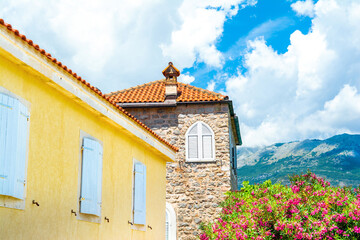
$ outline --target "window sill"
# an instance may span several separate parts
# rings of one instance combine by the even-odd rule
[[[146,230],[146,229],[145,225],[133,224],[132,226],[131,224],[131,229],[134,230],[141,231],[145,232]]]
[[[96,223],[100,224],[101,222],[101,217],[99,216],[88,214],[80,213],[78,210],[77,212],[77,220],[80,220],[90,222]]]
[[[192,160],[187,159],[186,162],[187,163],[214,163],[217,161],[214,159],[190,159]]]
[[[23,199],[19,199],[8,196],[2,195],[0,195],[0,207],[4,207],[9,208],[23,210],[25,209],[25,200]]]

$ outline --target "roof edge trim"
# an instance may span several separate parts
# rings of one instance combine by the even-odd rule
[[[52,81],[66,91],[79,98],[89,106],[126,129],[133,134],[161,152],[173,161],[175,160],[175,153],[179,149],[164,140],[133,116],[117,105],[113,102],[109,101],[109,99],[97,89],[84,80],[79,77],[64,65],[58,63],[47,53],[37,45],[34,45],[31,40],[27,39],[24,35],[19,34],[19,31],[12,28],[10,24],[4,23],[3,19],[0,19],[0,44],[2,49],[9,53],[17,59],[29,66],[44,76]],[[28,46],[29,44],[33,49]]]

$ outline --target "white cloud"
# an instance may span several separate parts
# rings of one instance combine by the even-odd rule
[[[357,88],[353,86],[346,84],[339,92],[334,98],[326,102],[323,109],[316,112],[306,118],[302,125],[305,130],[309,131],[313,131],[334,133],[339,132],[338,129],[342,132],[349,132],[353,131],[358,132],[360,131],[360,95]]]
[[[314,4],[312,0],[306,0],[304,1],[298,1],[292,4],[291,5],[292,9],[299,15],[307,16],[312,17],[314,17]]]
[[[290,44],[286,52],[282,54],[277,53],[261,38],[248,42],[248,48],[244,62],[245,72],[238,72],[226,82],[227,93],[233,101],[240,119],[244,144],[250,146],[308,138],[321,138],[344,132],[355,132],[360,133],[359,120],[360,122],[360,96],[358,92],[360,88],[360,26],[356,23],[360,22],[360,2],[356,0],[351,1],[331,0],[319,0],[315,5],[311,31],[306,34],[296,31],[290,36]]]
[[[185,74],[182,74],[178,79],[179,81],[187,84],[191,84],[195,79],[195,77]]]
[[[224,61],[223,56],[216,48],[215,45],[217,41],[222,34],[224,22],[228,19],[237,14],[239,8],[239,4],[244,4],[241,6],[254,5],[256,1],[235,0],[227,1],[199,0],[197,1],[185,0],[184,1],[178,11],[182,23],[179,29],[172,32],[171,37],[171,42],[167,44],[162,44],[160,45],[164,55],[170,57],[176,58],[180,66],[180,68],[191,67],[195,61],[203,62],[210,66],[217,67],[221,67]]]
[[[214,91],[215,87],[215,81],[210,81],[209,83],[208,81],[207,90],[212,91]]]
[[[80,0],[76,1],[68,0],[49,1],[45,0],[32,1],[28,0],[2,0],[0,4],[0,14],[4,19],[29,37],[46,50],[84,78],[104,91],[109,92],[162,78],[161,70],[171,61],[181,70],[185,67],[191,67],[195,61],[203,62],[211,66],[222,66],[222,55],[215,47],[216,42],[222,33],[224,22],[238,12],[239,8],[255,4],[255,0],[232,0],[228,1],[212,0],[201,0],[197,1],[183,0],[168,1],[164,0]]]

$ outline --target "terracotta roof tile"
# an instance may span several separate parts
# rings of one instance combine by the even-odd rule
[[[114,92],[107,94],[110,98],[110,100],[119,103],[133,103],[156,102],[164,102],[165,98],[165,79],[155,81],[127,89],[122,90]],[[179,82],[177,84],[178,89],[178,93],[177,102],[194,102],[217,101],[221,101],[226,100],[229,98],[221,94],[210,91]]]
[[[45,50],[40,48],[39,45],[33,43],[33,40],[27,39],[25,35],[20,34],[18,30],[14,29],[10,24],[5,23],[5,21],[0,18],[0,25],[4,26],[15,35],[31,46],[39,52],[45,56],[52,62],[73,76],[73,79],[86,86],[93,92],[110,103],[113,107],[117,108],[120,113],[125,115],[140,126],[150,133],[156,138],[175,151],[178,151],[178,148],[172,145],[166,141],[148,127],[133,116],[125,110],[119,106],[110,98],[104,94],[97,88],[93,86],[79,76],[65,65],[64,65],[55,58],[51,56],[51,54],[46,52]]]

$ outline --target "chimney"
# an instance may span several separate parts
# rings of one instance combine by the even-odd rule
[[[165,101],[170,102],[175,102],[176,104],[177,93],[178,95],[177,88],[177,78],[180,74],[180,71],[174,67],[172,62],[169,62],[169,64],[162,72],[166,79],[165,80]]]

